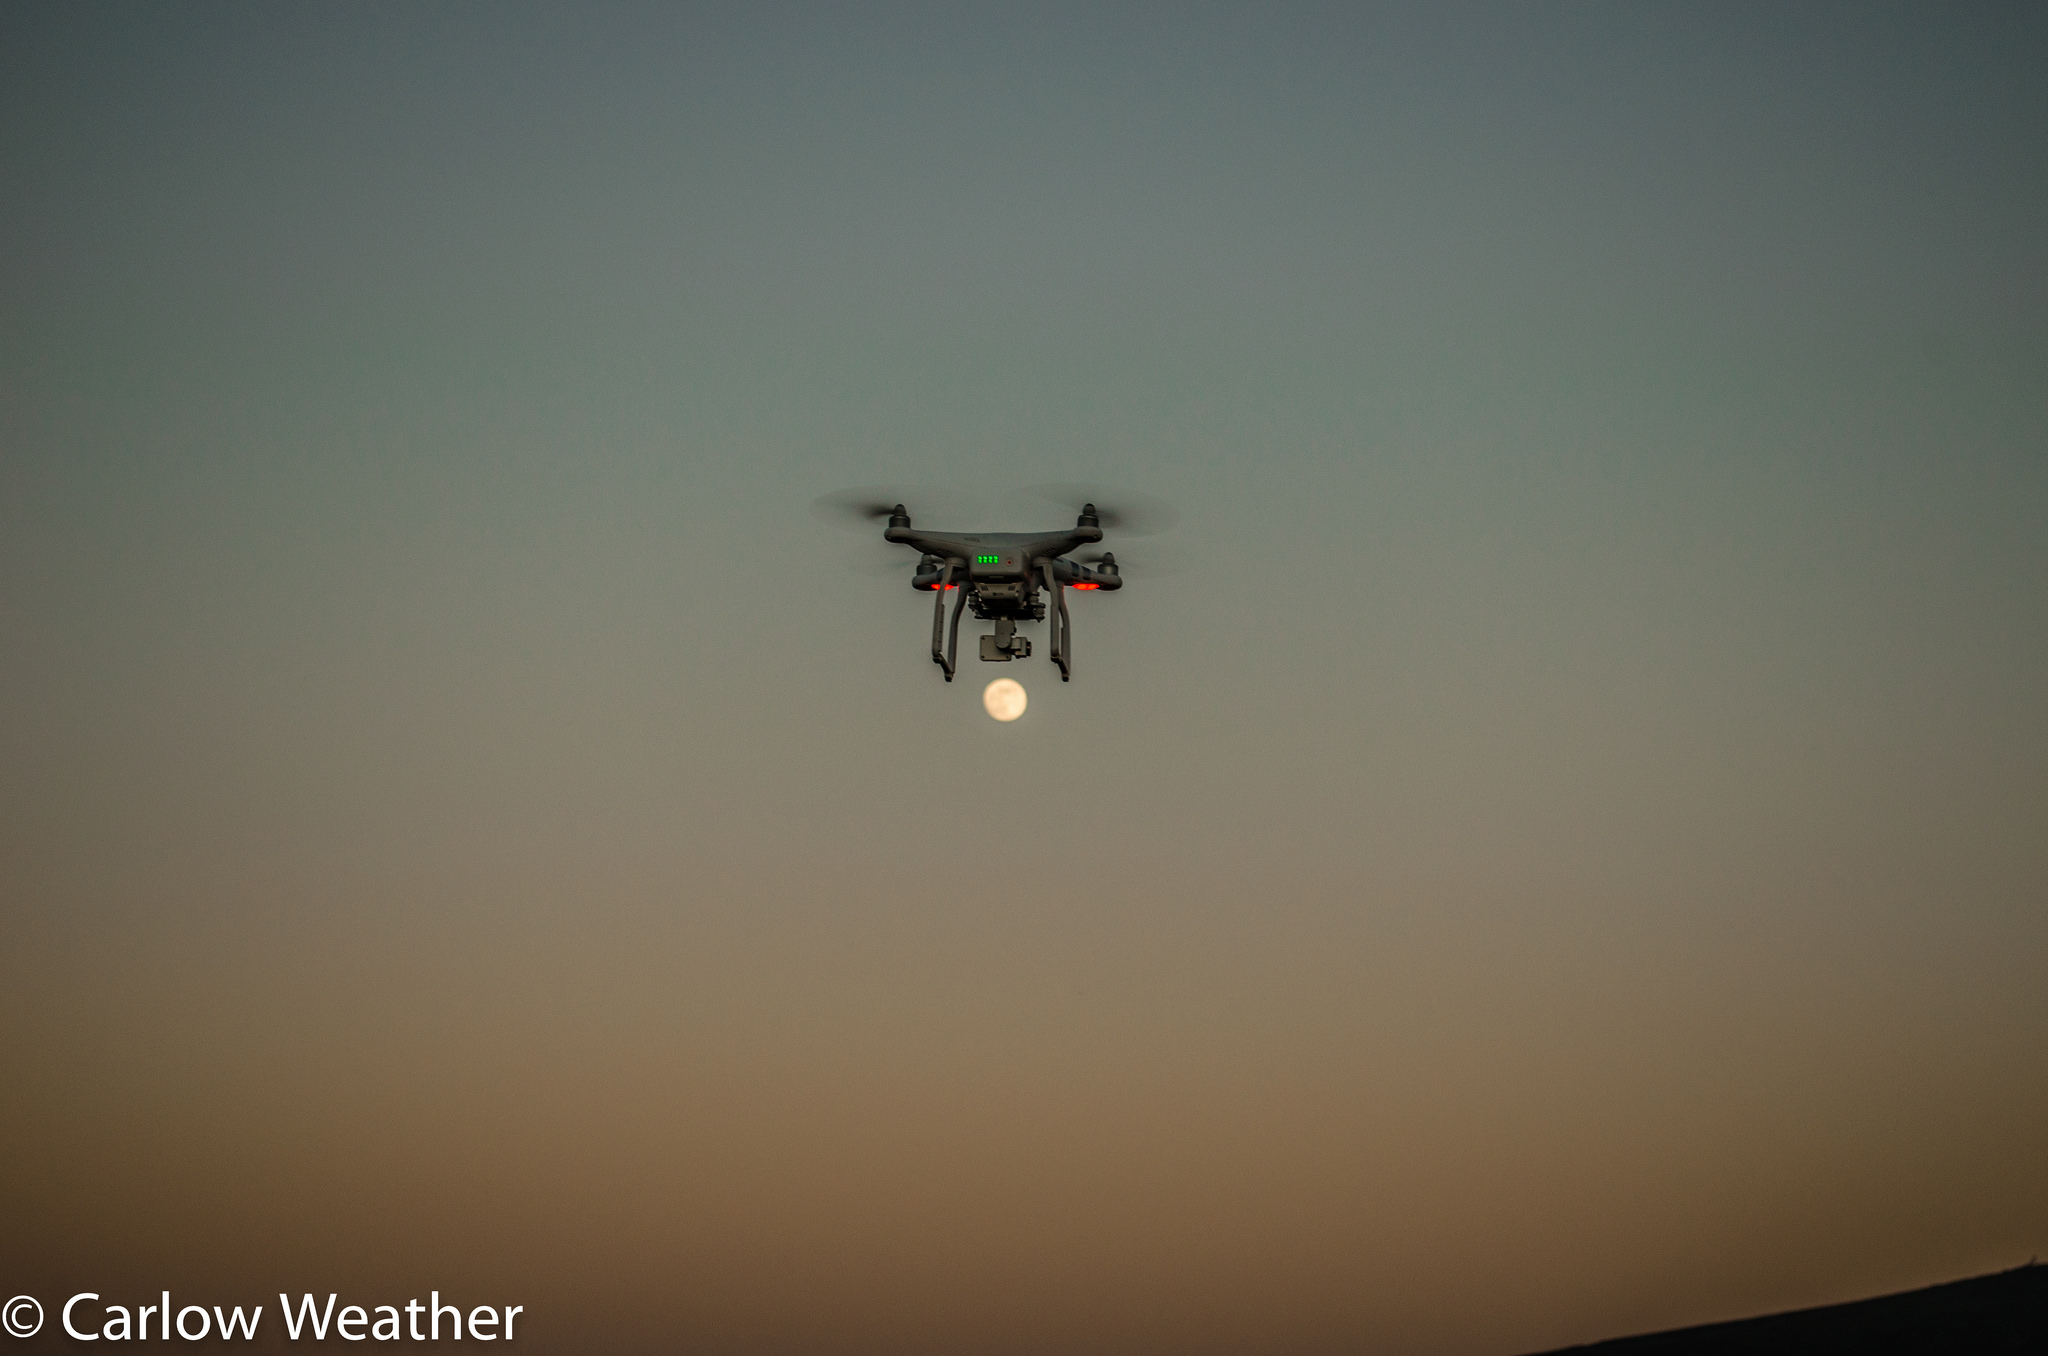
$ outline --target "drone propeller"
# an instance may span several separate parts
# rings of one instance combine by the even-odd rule
[[[1101,527],[1122,536],[1147,536],[1168,530],[1178,522],[1179,515],[1168,502],[1155,496],[1103,486],[1078,484],[1057,484],[1033,487],[1027,493],[1063,506],[1078,515],[1092,504]]]
[[[821,496],[810,503],[813,515],[833,525],[864,530],[887,522],[899,509],[932,523],[952,519],[968,524],[980,516],[980,506],[972,496],[942,488],[886,486],[855,487]]]
[[[1071,555],[1067,558],[1092,567],[1098,567],[1107,562],[1118,575],[1136,574],[1141,577],[1154,578],[1182,573],[1182,567],[1175,565],[1162,565],[1158,563],[1139,563],[1134,569],[1128,560],[1118,558],[1115,552],[1097,552]]]
[[[844,526],[863,526],[872,521],[886,521],[899,507],[901,498],[863,489],[858,489],[821,496],[810,505],[814,515],[825,521]]]

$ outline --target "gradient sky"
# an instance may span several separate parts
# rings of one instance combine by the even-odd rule
[[[2048,1253],[2048,21],[2038,5],[1544,7],[6,6],[0,33],[0,1292],[274,1302],[280,1289],[527,1305],[522,1342],[545,1351],[1510,1353],[1952,1279]],[[1017,489],[1055,480],[1138,487],[1179,506],[1179,528],[1129,545],[1124,592],[1075,598],[1075,682],[1039,658],[945,683],[926,655],[929,601],[807,510],[821,492],[878,482],[984,499],[987,528],[1064,525]],[[978,704],[991,676],[1020,678],[1031,709],[1003,727]]]

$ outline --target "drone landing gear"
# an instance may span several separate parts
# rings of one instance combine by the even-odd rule
[[[950,632],[943,647],[945,593],[951,588],[956,569],[960,562],[949,559],[935,592],[935,609],[932,642],[932,659],[942,667],[946,682],[952,682],[956,667],[958,630],[967,595],[967,588],[959,587],[951,622]]]
[[[1047,618],[1051,632],[1050,644],[1051,652],[1050,657],[1060,671],[1063,683],[1071,680],[1071,629],[1067,606],[1064,599],[1064,590],[1057,577],[1051,562],[1042,562],[1043,575],[1054,602]]]

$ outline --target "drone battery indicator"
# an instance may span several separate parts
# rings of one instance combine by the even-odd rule
[[[979,555],[975,558],[977,563],[991,564],[1000,563],[1000,556],[996,555]]]

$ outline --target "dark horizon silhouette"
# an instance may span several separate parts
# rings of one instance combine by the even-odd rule
[[[1987,1356],[2035,1356],[2048,1350],[2048,1266],[2032,1261],[2001,1272],[1861,1300],[1557,1348],[1530,1356],[1562,1356],[1566,1353],[1594,1353],[1598,1356],[1716,1356],[1721,1352],[1749,1356]]]

